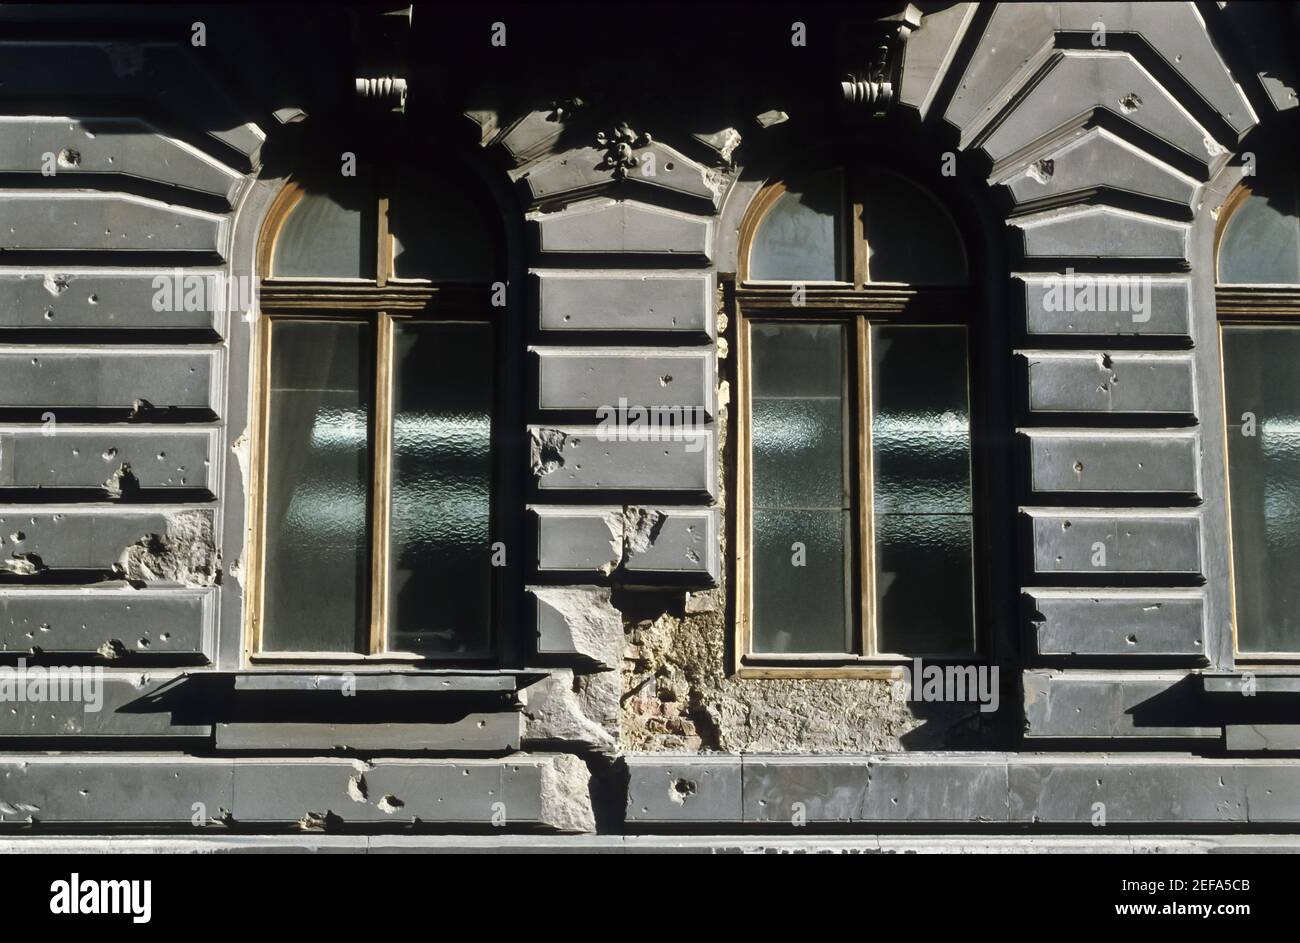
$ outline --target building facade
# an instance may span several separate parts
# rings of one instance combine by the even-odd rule
[[[0,820],[5,848],[112,847],[995,848],[1290,848],[1300,817],[1300,483],[1300,209],[1296,197],[1296,7],[1271,3],[866,4],[830,7],[571,7],[23,6],[0,9],[0,658]]]

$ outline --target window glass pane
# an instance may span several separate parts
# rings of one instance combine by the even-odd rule
[[[363,216],[373,219],[373,211],[367,207],[364,211],[360,200],[354,205],[344,205],[335,196],[322,192],[308,192],[302,196],[285,221],[275,239],[272,271],[275,276],[357,278],[374,276],[375,240],[362,235],[370,231]]]
[[[492,327],[486,323],[398,323],[395,336],[390,537],[390,649],[431,655],[486,654],[491,647],[492,580],[490,523],[493,363]]]
[[[868,249],[868,281],[919,284],[963,284],[968,281],[962,241],[951,220],[938,202],[920,188],[895,175],[881,175],[865,180],[863,200],[863,227]]]
[[[877,513],[968,513],[972,512],[966,330],[960,327],[873,326],[871,330],[872,436],[875,508]]]
[[[1239,650],[1244,653],[1300,652],[1300,384],[1300,327],[1223,326],[1222,332],[1235,589],[1236,625]]]
[[[399,189],[389,201],[389,226],[393,238],[394,272],[398,277],[457,282],[484,282],[496,277],[496,243],[493,232],[491,209],[477,192],[459,187],[431,187],[427,184],[423,187],[410,186]],[[423,175],[421,179],[433,180],[433,175]]]
[[[356,652],[369,622],[368,581],[369,421],[372,397],[371,361],[374,356],[370,326],[357,322],[273,321],[272,325],[265,526],[265,594],[262,631],[264,651]]]
[[[793,183],[775,202],[761,220],[753,237],[749,257],[749,278],[755,280],[803,281],[847,281],[847,267],[845,263],[843,213],[844,199],[842,174],[838,169],[810,175]]]
[[[1289,177],[1282,180],[1260,182],[1231,215],[1221,240],[1218,263],[1218,281],[1229,284],[1300,284],[1300,216],[1297,211],[1295,179]]]
[[[876,516],[874,524],[876,548],[877,647],[882,652],[909,655],[965,653],[974,650],[973,607],[972,522],[970,515],[885,514]]]
[[[885,653],[931,654],[973,651],[972,509],[966,331],[959,327],[878,326],[871,328],[872,441],[878,649]]]
[[[845,324],[751,323],[751,465],[753,529],[753,651],[762,653],[852,652],[851,633],[851,505],[847,470]]]

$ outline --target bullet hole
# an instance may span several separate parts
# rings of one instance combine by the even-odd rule
[[[15,543],[24,541],[26,538],[25,532],[18,531],[9,535],[10,541]]]
[[[1135,634],[1129,634],[1126,638],[1126,643],[1130,645],[1137,645],[1137,639]]]
[[[1050,180],[1054,173],[1054,160],[1048,159],[1041,159],[1029,165],[1027,171],[1027,175],[1035,181],[1041,184],[1045,184]]]
[[[1119,100],[1119,104],[1122,111],[1127,114],[1134,112],[1142,105],[1142,100],[1136,93],[1130,92],[1124,96]]]
[[[308,811],[300,818],[296,824],[301,831],[327,831],[335,829],[343,824],[343,820],[331,811],[322,812]]]
[[[150,647],[152,643],[148,638],[143,637],[139,639],[137,644],[139,648],[146,649]]]
[[[349,796],[353,801],[361,803],[368,801],[368,790],[364,775],[359,773],[358,775],[350,779],[346,786],[346,790]]]
[[[71,148],[65,148],[58,153],[57,160],[60,167],[65,168],[75,168],[79,166],[82,160],[80,152]]]
[[[1062,522],[1062,530],[1067,530],[1071,528],[1073,522],[1067,521]]]
[[[670,797],[674,802],[680,804],[685,802],[689,798],[695,795],[697,791],[697,785],[695,781],[683,778],[678,778],[673,782]]]
[[[89,295],[87,300],[90,305],[98,305],[98,298],[96,294]]]
[[[659,378],[660,386],[666,386],[672,382],[674,378],[670,375],[666,374]]]
[[[673,171],[675,166],[672,160],[664,163],[664,169],[669,172]]]
[[[1084,467],[1082,463],[1078,461],[1076,461],[1073,466],[1073,468],[1076,474],[1082,472]]]
[[[109,462],[117,456],[117,448],[109,448],[102,453],[102,459]]]
[[[127,650],[121,641],[117,639],[110,639],[101,644],[97,650],[97,653],[106,660],[116,660],[122,658],[128,654]]]
[[[54,318],[54,313],[52,309],[46,309],[43,314],[44,319],[51,322]]]

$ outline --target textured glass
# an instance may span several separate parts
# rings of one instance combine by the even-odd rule
[[[762,218],[753,237],[750,252],[749,279],[756,280],[797,281],[847,281],[845,257],[843,180],[841,171],[831,170],[810,175],[790,185]]]
[[[828,510],[753,509],[753,615],[752,648],[755,653],[776,654],[803,653],[842,653],[851,651],[849,595],[850,582],[846,569],[851,536],[849,511]],[[796,560],[795,542],[803,546]]]
[[[974,650],[972,534],[972,521],[970,515],[877,514],[874,521],[876,552],[876,612],[878,648],[881,652],[909,655],[969,653]]]
[[[970,426],[968,401],[966,330],[957,327],[874,326],[871,335],[872,433],[875,507],[877,513],[971,513]]]
[[[935,199],[913,184],[893,175],[880,175],[865,181],[863,200],[863,227],[868,250],[868,281],[936,285],[966,283],[967,275],[962,241],[949,216]]]
[[[360,206],[345,206],[328,193],[308,192],[297,202],[275,238],[272,271],[275,276],[304,277],[369,277],[373,274],[374,244],[363,239],[363,213]]]
[[[437,177],[427,173],[419,176],[424,185],[401,187],[389,202],[389,226],[393,238],[394,272],[398,277],[457,282],[482,282],[491,280],[497,274],[496,241],[493,237],[492,209],[477,192],[459,187],[430,187],[427,182]]]
[[[1237,642],[1242,653],[1300,653],[1300,383],[1300,327],[1224,326],[1222,330],[1234,571]]]
[[[757,653],[851,652],[850,580],[846,575],[852,563],[850,516],[846,451],[845,374],[845,324],[751,323],[751,465],[753,521],[753,650]]]
[[[839,398],[754,398],[752,406],[753,501],[757,507],[836,507],[842,503],[844,490],[843,465],[843,405]]]
[[[358,652],[363,626],[369,624],[368,579],[369,423],[373,382],[370,365],[373,355],[371,328],[362,322],[283,321],[272,323],[266,501],[265,588],[262,634],[264,651]]]
[[[397,326],[395,338],[390,537],[390,649],[431,655],[486,654],[490,648],[492,585],[490,521],[492,467],[491,452],[494,359],[491,326],[485,323],[414,323]]]
[[[966,330],[959,327],[876,326],[871,333],[872,441],[876,555],[876,627],[879,651],[911,655],[967,652],[973,649],[972,511]]]
[[[1218,281],[1227,284],[1300,284],[1300,216],[1297,212],[1296,179],[1288,177],[1280,180],[1260,181],[1231,215],[1221,240],[1218,259]]]

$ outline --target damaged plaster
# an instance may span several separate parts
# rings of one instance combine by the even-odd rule
[[[521,692],[525,722],[523,736],[524,744],[561,742],[580,745],[610,756],[618,751],[619,677],[615,671],[600,671],[588,674],[577,674],[569,669],[554,669],[547,678]]]
[[[125,548],[117,564],[118,571],[130,582],[168,582],[194,587],[217,585],[221,578],[221,554],[215,543],[212,515],[204,511],[186,510],[167,515],[166,531],[162,534],[151,533]]]
[[[603,516],[610,533],[611,559],[599,568],[602,575],[608,576],[626,565],[635,554],[647,552],[657,540],[667,516],[657,510],[630,506]]]
[[[550,474],[563,467],[565,463],[563,452],[569,438],[563,431],[555,429],[530,429],[530,445],[531,467],[534,475],[540,477]]]
[[[541,819],[559,831],[583,833],[594,832],[596,827],[595,816],[591,800],[590,782],[591,776],[586,764],[576,756],[558,753],[542,771],[540,796]]]

